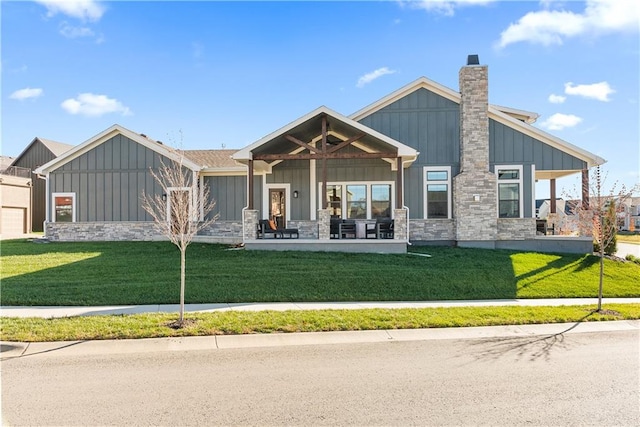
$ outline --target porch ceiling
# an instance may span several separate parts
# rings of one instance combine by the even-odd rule
[[[361,124],[324,107],[319,108],[249,146],[239,151],[232,157],[236,160],[245,163],[256,155],[297,153],[302,151],[309,153],[309,150],[295,143],[292,139],[320,148],[322,135],[322,122],[324,116],[327,120],[327,140],[329,147],[351,138],[359,138],[352,145],[368,153],[393,153],[404,160],[415,160],[418,154],[414,149]]]
[[[544,180],[557,179],[568,176],[576,174],[581,173],[581,170],[535,170],[535,179],[537,180],[539,179]]]

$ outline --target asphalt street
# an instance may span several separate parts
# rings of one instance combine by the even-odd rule
[[[175,346],[167,351],[149,351],[149,345],[136,351],[90,352],[78,345],[74,351],[45,351],[2,360],[2,403],[3,425],[480,425],[599,425],[640,426],[639,391],[640,353],[638,328],[606,328],[606,321],[601,332],[575,332],[582,325],[554,325],[556,332],[492,335],[469,338],[437,338],[324,344],[259,346],[184,350]]]

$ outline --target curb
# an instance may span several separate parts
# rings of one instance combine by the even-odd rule
[[[79,341],[46,342],[40,343],[1,342],[0,360],[7,360],[24,357],[77,356],[142,353],[176,351],[205,351],[250,348],[281,347],[291,346],[419,341],[430,340],[510,338],[514,339],[541,336],[554,336],[568,334],[625,331],[640,331],[640,320],[591,322],[477,327],[352,331],[258,334],[135,339],[129,340]]]

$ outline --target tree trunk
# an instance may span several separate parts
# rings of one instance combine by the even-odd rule
[[[601,248],[600,255],[600,262],[599,281],[598,302],[597,311],[600,312],[602,308],[603,287],[604,265],[604,254],[602,249]]]
[[[180,295],[180,303],[179,318],[179,322],[181,325],[184,321],[185,285],[186,255],[186,248],[180,248],[181,258],[181,272]]]

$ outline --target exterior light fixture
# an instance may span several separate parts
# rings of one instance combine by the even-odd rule
[[[299,195],[298,191],[296,190],[294,190],[293,193],[293,197],[297,199]]]

